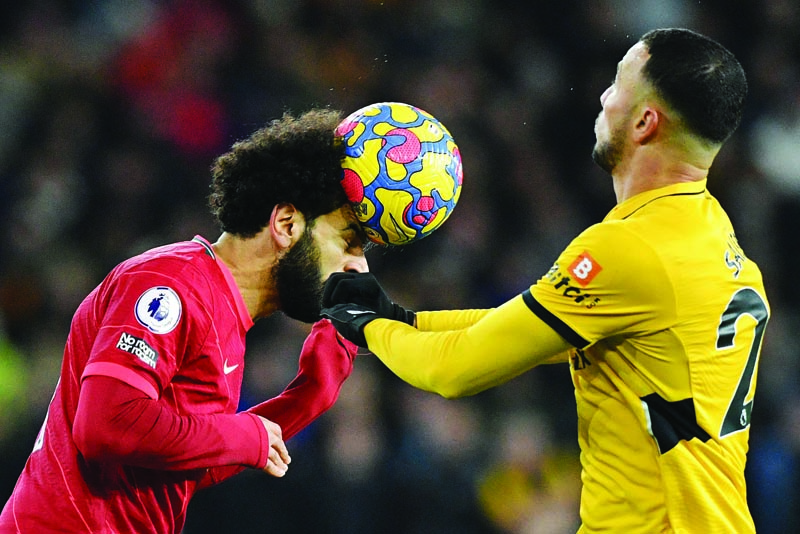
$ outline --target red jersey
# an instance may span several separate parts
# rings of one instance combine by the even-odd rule
[[[0,532],[72,532],[111,533],[180,532],[189,500],[200,484],[216,482],[245,466],[262,468],[267,462],[268,438],[262,423],[253,413],[236,413],[243,376],[246,332],[253,324],[233,277],[206,240],[198,237],[191,241],[155,248],[118,265],[76,310],[65,349],[60,378],[39,436],[12,495],[0,516]],[[73,427],[83,378],[93,375],[112,377],[133,386],[179,416],[185,416],[179,428],[171,429],[164,455],[130,465],[86,462],[73,440]],[[327,400],[309,420],[328,408],[334,400]],[[346,378],[353,366],[349,359],[350,367],[341,372]],[[344,379],[340,377],[335,385],[335,394]]]

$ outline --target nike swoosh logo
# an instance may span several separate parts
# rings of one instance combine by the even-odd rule
[[[347,310],[348,313],[352,315],[373,314],[375,314],[375,312],[370,310]]]
[[[238,364],[230,366],[228,364],[227,358],[224,363],[223,370],[224,374],[227,375],[234,371],[235,369],[239,367],[239,364]]]

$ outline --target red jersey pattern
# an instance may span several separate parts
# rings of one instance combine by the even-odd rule
[[[41,431],[13,493],[0,516],[0,532],[71,532],[112,533],[179,532],[183,525],[188,501],[209,469],[222,463],[262,468],[267,461],[262,448],[267,441],[266,430],[254,414],[239,414],[242,419],[228,430],[241,436],[227,441],[221,451],[219,426],[203,427],[203,415],[236,413],[244,370],[245,333],[253,324],[229,270],[216,259],[209,243],[198,236],[194,240],[153,249],[118,265],[76,310],[66,345],[60,378]],[[159,458],[157,465],[136,466],[99,464],[85,461],[71,438],[82,378],[92,375],[111,376],[136,388],[180,416],[197,416],[193,438],[170,458]],[[230,451],[232,440],[239,450]]]

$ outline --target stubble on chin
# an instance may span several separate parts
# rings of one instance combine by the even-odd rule
[[[284,257],[280,259],[273,269],[273,275],[278,291],[280,302],[281,311],[290,318],[310,324],[319,320],[324,287],[319,262],[319,252],[312,239],[309,231]]]

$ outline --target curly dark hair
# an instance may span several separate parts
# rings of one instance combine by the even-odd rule
[[[643,74],[664,100],[681,115],[690,129],[697,135],[715,143],[723,143],[738,126],[743,112],[743,105],[748,89],[745,74],[740,64],[732,53],[716,41],[690,30],[678,28],[652,30],[644,34],[641,39],[650,53],[650,57],[644,66]]]
[[[287,112],[279,119],[274,120],[245,139],[235,143],[230,151],[217,158],[212,166],[211,192],[208,198],[210,209],[222,231],[244,237],[253,237],[267,225],[274,205],[285,202],[294,205],[312,225],[317,217],[331,212],[348,203],[347,195],[340,183],[342,172],[341,162],[344,156],[344,146],[333,133],[341,118],[341,112],[327,109],[313,109],[296,117]]]

